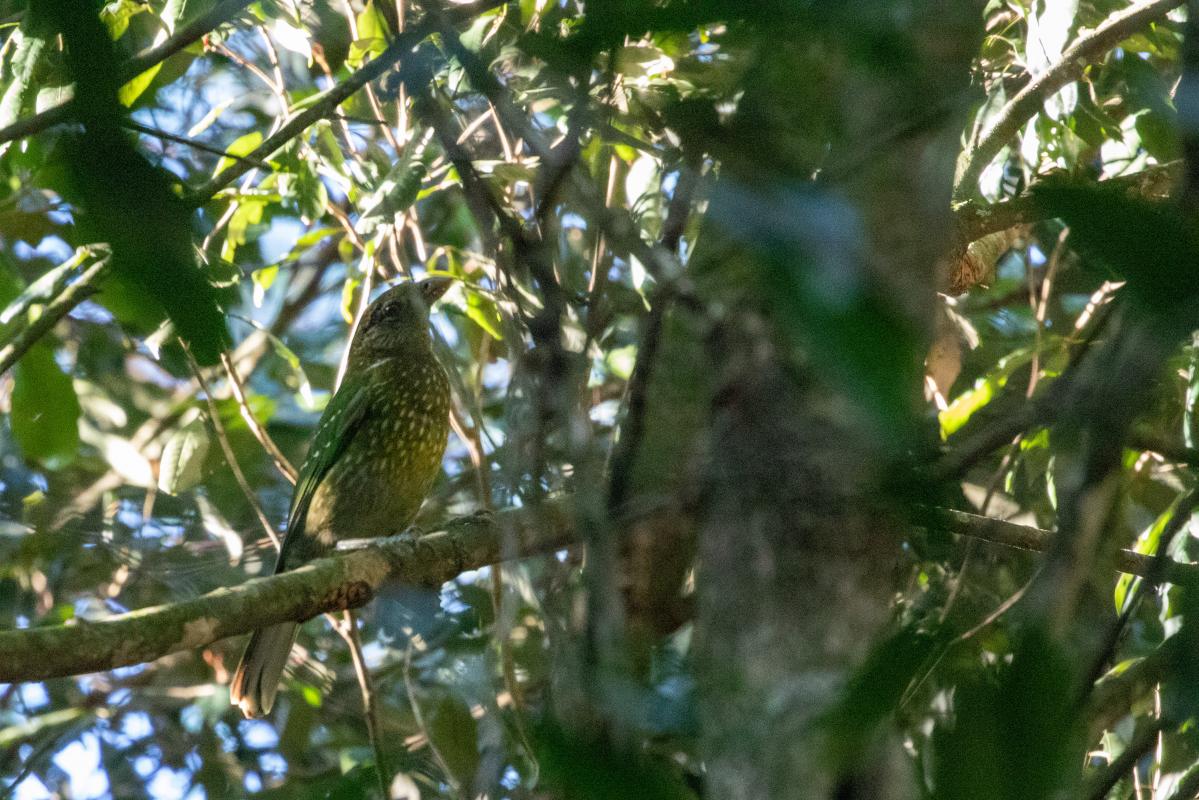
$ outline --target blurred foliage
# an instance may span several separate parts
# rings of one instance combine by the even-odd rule
[[[420,523],[575,491],[581,528],[603,504],[603,465],[616,457],[646,328],[666,299],[695,300],[633,243],[675,237],[685,267],[700,231],[747,245],[762,261],[722,260],[715,244],[697,285],[724,284],[763,301],[785,340],[858,402],[889,459],[909,457],[925,435],[951,449],[998,409],[1046,394],[1105,330],[1105,307],[1134,308],[1169,350],[1135,415],[1142,438],[1160,445],[1123,453],[1120,500],[1104,530],[1112,542],[1150,552],[1195,479],[1195,404],[1199,401],[1194,222],[1173,206],[1092,185],[1179,158],[1180,15],[1159,18],[1085,66],[982,174],[981,196],[995,203],[1037,184],[1038,219],[1020,227],[987,283],[941,303],[954,362],[939,396],[911,414],[925,343],[879,289],[829,297],[817,269],[833,249],[854,249],[853,230],[797,241],[788,220],[828,213],[827,196],[805,193],[838,135],[817,64],[835,50],[879,72],[902,72],[912,60],[881,2],[810,3],[697,0],[496,4],[461,26],[461,48],[500,79],[507,107],[486,95],[446,30],[273,153],[259,145],[416,25],[439,19],[435,2],[263,0],[241,4],[208,34],[133,77],[120,66],[219,4],[168,0],[0,2],[0,127],[74,98],[75,121],[0,145],[0,340],[12,342],[108,248],[112,270],[0,380],[0,627],[92,619],[195,595],[269,572],[274,556],[253,504],[278,525],[292,490],[247,420],[248,414],[296,465],[335,381],[351,323],[381,283],[439,273],[460,279],[433,317],[439,353],[453,373],[456,433]],[[1136,758],[1110,781],[1110,797],[1192,797],[1198,753],[1195,597],[1166,586],[1130,603],[1129,580],[1112,573],[1087,583],[1088,620],[1127,621],[1098,683],[1085,683],[1086,660],[1021,611],[1037,555],[915,532],[903,547],[894,623],[821,720],[827,760],[840,773],[897,730],[921,796],[992,798],[1080,797],[1126,751]],[[395,586],[361,615],[393,786],[425,797],[685,798],[704,795],[690,621],[653,645],[637,680],[604,688],[605,714],[558,719],[578,672],[588,580],[575,550],[467,573],[437,591]],[[227,642],[109,673],[0,688],[0,796],[93,798],[360,797],[375,791],[374,758],[346,645],[323,619],[305,625],[274,717],[249,723],[228,705],[227,682],[241,643]],[[1124,0],[990,0],[965,149],[1028,79],[1054,63],[1072,40],[1129,5]],[[967,510],[1055,529],[1065,460],[1053,426],[1041,419],[946,488]],[[632,479],[647,493],[671,491],[700,415],[691,399],[712,392],[713,372],[687,348],[713,333],[695,318],[668,316],[660,360],[676,367],[648,417]],[[487,220],[489,202],[538,244],[533,259]],[[1166,554],[1187,563],[1199,555],[1199,528],[1189,516]],[[827,48],[772,56],[801,27]],[[553,398],[529,381],[546,364],[561,365]],[[677,217],[670,204],[694,180],[696,213]],[[472,188],[447,140],[467,149],[479,182]],[[215,420],[179,340],[193,353],[216,406]],[[604,207],[627,211],[631,234],[621,240]],[[248,498],[226,461],[226,442],[251,490]],[[795,95],[761,96],[783,73]],[[545,307],[557,309],[552,332],[539,327]],[[577,162],[556,176],[552,155]]]

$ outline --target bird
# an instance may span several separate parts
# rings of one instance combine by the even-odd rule
[[[449,278],[438,276],[396,285],[379,296],[366,308],[351,341],[344,378],[323,412],[295,485],[275,573],[294,569],[335,549],[338,540],[376,537],[399,533],[411,524],[439,472],[449,433],[450,386],[447,374],[434,353],[429,327],[429,308],[452,284]],[[248,719],[267,715],[273,706],[281,677],[300,625],[290,621],[259,629],[252,634],[230,685],[231,704],[237,706]]]

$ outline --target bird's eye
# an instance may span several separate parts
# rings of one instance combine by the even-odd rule
[[[374,327],[381,324],[389,322],[393,322],[400,317],[401,313],[400,303],[396,302],[393,302],[382,305],[373,312],[368,327]]]

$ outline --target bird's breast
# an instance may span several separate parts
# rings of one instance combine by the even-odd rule
[[[360,428],[314,494],[306,527],[324,539],[367,538],[399,533],[410,524],[439,473],[448,435],[449,383],[441,366],[430,355],[430,363],[400,363],[375,365],[368,376],[368,409]]]

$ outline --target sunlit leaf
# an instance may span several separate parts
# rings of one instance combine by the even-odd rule
[[[476,291],[465,291],[466,299],[466,315],[489,335],[496,340],[502,340],[503,336],[501,331],[502,319],[494,299]]]
[[[277,264],[268,266],[253,272],[251,276],[253,285],[253,302],[256,307],[261,307],[265,299],[266,293],[274,283],[279,273],[279,267]]]
[[[148,7],[133,0],[113,0],[104,5],[100,11],[100,16],[106,27],[111,38],[115,40],[120,38],[128,28],[130,19],[134,15],[147,11]]]
[[[373,0],[368,0],[363,10],[357,17],[358,38],[352,43],[345,62],[354,69],[360,67],[364,61],[383,52],[390,36],[386,20],[378,10]]]
[[[235,157],[242,157],[247,156],[263,142],[263,134],[259,131],[252,131],[240,136],[224,149],[228,156],[222,156],[218,162],[214,171],[214,177],[235,163]]]
[[[206,425],[201,419],[195,419],[174,432],[165,444],[160,461],[158,484],[159,489],[165,493],[174,495],[185,491],[199,484],[202,480],[203,466],[209,447],[209,437]]]
[[[241,559],[244,547],[242,536],[228,521],[218,508],[202,494],[196,494],[195,500],[205,531],[224,545],[228,554],[230,564],[237,564]]]

